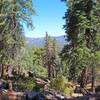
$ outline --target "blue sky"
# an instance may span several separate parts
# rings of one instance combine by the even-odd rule
[[[37,15],[32,17],[34,26],[35,28],[32,30],[28,29],[24,24],[24,28],[25,36],[30,37],[44,37],[46,32],[49,32],[47,33],[51,36],[57,36],[64,35],[65,33],[64,29],[63,28],[63,24],[64,26],[65,22],[62,18],[64,15],[66,10],[66,6],[65,3],[61,2],[61,0],[33,0],[34,5],[35,7],[36,13]]]

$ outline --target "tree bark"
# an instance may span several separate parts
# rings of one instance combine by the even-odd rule
[[[4,76],[4,65],[2,63],[1,68],[1,78],[5,77]]]
[[[95,93],[95,69],[96,68],[92,67],[92,92]]]

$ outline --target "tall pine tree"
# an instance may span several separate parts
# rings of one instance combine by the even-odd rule
[[[0,0],[0,62],[2,65],[5,64],[14,64],[16,62],[16,58],[21,49],[22,46],[24,46],[23,33],[23,25],[22,23],[24,22],[28,25],[32,25],[32,21],[31,16],[32,15],[34,14],[34,10],[32,0],[27,0],[29,1],[25,0]]]
[[[66,20],[66,24],[64,26],[67,38],[67,40],[68,44],[63,48],[62,53],[62,58],[67,60],[67,62],[69,65],[69,78],[73,80],[77,80],[77,78],[81,73],[82,71],[82,74],[84,70],[87,70],[87,68],[90,68],[91,62],[92,64],[92,90],[94,86],[94,72],[95,64],[93,64],[92,62],[94,61],[95,54],[98,43],[95,43],[96,39],[96,36],[97,38],[100,31],[96,29],[100,26],[99,22],[100,24],[99,16],[100,16],[98,12],[100,11],[99,4],[100,6],[100,1],[96,0],[97,1],[89,0],[68,0],[70,1],[65,0],[63,1],[67,2],[68,8],[64,18]],[[84,72],[86,73],[88,71]],[[92,61],[91,59],[92,57]]]

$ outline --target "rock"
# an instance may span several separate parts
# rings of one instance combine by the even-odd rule
[[[96,100],[96,98],[94,97],[90,97],[89,100]]]
[[[8,89],[9,87],[8,83],[2,79],[0,81],[0,90],[4,89]]]
[[[24,95],[22,92],[8,91],[10,90],[6,91],[2,91],[2,93],[0,97],[0,100],[22,100],[22,99]],[[24,98],[24,100],[25,100],[25,99]]]
[[[82,97],[84,95],[80,93],[72,93],[72,95],[70,96],[75,97]]]
[[[26,100],[45,100],[41,98],[43,98],[39,92],[31,91],[27,91],[25,94]]]

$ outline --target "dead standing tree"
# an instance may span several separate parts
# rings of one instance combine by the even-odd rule
[[[46,38],[45,42],[46,40],[45,45],[45,51],[43,59],[44,57],[44,66],[47,68],[48,72],[48,78],[50,79],[54,77],[55,76],[55,72],[54,63],[55,57],[54,52],[55,52],[52,42],[50,42],[50,36],[49,38],[47,31],[46,34]]]

